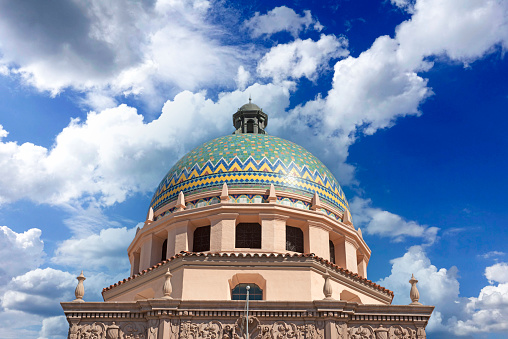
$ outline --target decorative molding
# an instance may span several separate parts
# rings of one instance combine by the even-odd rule
[[[97,339],[241,339],[246,337],[244,312],[235,301],[222,301],[213,303],[200,301],[191,302],[187,301],[154,299],[143,301],[124,303],[93,302],[79,303],[66,302],[62,304],[70,326],[68,339],[92,338]],[[432,306],[362,305],[338,301],[315,301],[311,303],[294,302],[289,305],[285,302],[276,303],[258,302],[252,301],[249,322],[249,337],[253,339],[308,339],[426,339],[425,327],[433,310]]]

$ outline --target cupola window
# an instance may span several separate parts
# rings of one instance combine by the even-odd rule
[[[254,120],[248,120],[247,123],[247,133],[254,133]]]
[[[161,262],[167,259],[167,245],[168,241],[169,240],[165,239],[162,245],[161,256],[161,260],[160,260]]]
[[[210,236],[211,226],[203,226],[195,229],[193,236],[193,250],[194,252],[198,252],[209,251],[210,249]]]
[[[298,227],[286,226],[286,250],[290,251],[303,253],[304,251],[304,246],[303,231],[299,228]]]
[[[335,249],[334,244],[330,239],[329,244],[329,248],[330,262],[334,263],[334,264],[336,263],[335,258]]]
[[[261,225],[257,223],[241,223],[236,226],[235,245],[236,248],[250,248],[261,249]]]
[[[250,286],[249,293],[249,300],[263,300],[263,292],[261,288],[257,285],[253,283],[247,284],[249,283],[243,283],[235,286],[232,291],[232,300],[246,300],[247,298],[247,286]]]

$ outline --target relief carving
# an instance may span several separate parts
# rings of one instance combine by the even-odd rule
[[[157,319],[150,319],[148,322],[147,335],[147,339],[157,339],[158,335],[159,320]]]
[[[77,324],[78,324],[79,320],[76,320],[72,319],[74,320],[69,320],[71,323],[68,333],[68,339],[77,339],[78,328],[79,328]]]
[[[169,339],[174,339],[178,338],[179,331],[180,325],[180,320],[178,319],[173,318],[169,320],[164,320],[167,321],[169,324],[170,334]]]
[[[282,321],[278,321],[270,325],[259,325],[257,328],[258,334],[255,339],[308,339],[324,339],[324,322],[312,323],[307,323],[299,325],[292,323],[287,323]]]
[[[352,327],[348,329],[349,338],[354,339],[375,339],[374,334],[374,332],[371,326],[365,325],[361,325],[363,326],[356,327]]]
[[[324,337],[324,323],[323,321],[319,321],[315,324],[317,325],[311,324],[307,324],[299,326],[298,327],[298,333],[300,338],[310,338],[323,339]]]
[[[339,339],[347,339],[347,324],[344,322],[338,322],[335,324]]]
[[[192,323],[191,321],[187,321],[180,326],[181,338],[188,339],[223,339],[223,333],[222,324],[218,321],[213,320],[207,323]]]
[[[91,324],[85,324],[79,327],[76,334],[78,339],[106,339],[106,333],[104,324],[100,323],[95,323],[95,322]]]
[[[426,339],[426,335],[425,328],[423,327],[418,327],[417,330],[417,339]]]
[[[113,321],[112,325],[108,326],[108,327],[106,331],[106,338],[109,339],[119,339],[120,334],[120,330],[118,326]]]
[[[121,333],[121,338],[126,339],[144,339],[146,338],[145,333],[145,328],[144,324],[135,322],[125,322],[127,323],[123,323],[120,325]]]
[[[390,338],[403,339],[416,339],[416,331],[410,328],[405,328],[399,325],[394,325],[396,326],[391,326],[389,332],[389,336]]]
[[[389,329],[386,328],[381,325],[380,326],[380,327],[376,329],[375,328],[376,339],[388,339],[388,335]]]
[[[272,338],[281,339],[285,339],[298,338],[298,330],[296,325],[291,323],[287,323],[280,321],[279,322],[275,322],[272,326]]]
[[[237,339],[246,337],[246,326],[245,316],[238,318],[233,327],[231,327],[230,331],[231,333],[227,335],[230,338]],[[249,332],[249,338],[255,338],[258,334],[260,322],[256,317],[249,316],[249,324],[248,328]]]

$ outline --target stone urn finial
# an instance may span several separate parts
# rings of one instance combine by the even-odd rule
[[[112,325],[109,326],[106,331],[106,338],[109,339],[118,339],[120,335],[119,325],[118,327],[115,322],[112,322]]]
[[[75,294],[76,300],[75,298],[74,302],[84,302],[83,297],[85,292],[84,289],[83,281],[87,279],[83,276],[83,271],[81,271],[81,274],[76,278],[78,281],[78,282],[77,286],[75,290]]]
[[[332,286],[330,280],[330,275],[327,271],[325,275],[324,274],[325,281],[324,283],[323,292],[325,296],[324,300],[333,300],[332,296],[333,292]]]
[[[419,301],[419,292],[416,286],[416,283],[418,283],[418,281],[414,276],[414,274],[412,274],[412,278],[409,281],[410,285],[411,283],[410,297],[412,301],[410,305],[422,305]]]
[[[172,292],[172,287],[170,279],[171,279],[172,275],[170,272],[169,268],[168,268],[166,273],[165,274],[165,281],[163,287],[163,292],[164,296],[161,298],[166,299],[174,299],[170,296]]]

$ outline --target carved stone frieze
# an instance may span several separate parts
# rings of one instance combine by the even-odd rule
[[[348,334],[350,339],[375,339],[374,331],[372,327],[368,325],[360,325],[362,326],[352,327],[348,328]]]
[[[231,329],[232,330],[231,334],[233,338],[237,339],[246,337],[246,328],[247,330],[246,321],[246,316],[237,319],[234,325]],[[257,317],[249,316],[248,328],[249,332],[249,337],[254,338],[258,336],[260,322]]]
[[[388,339],[388,337],[389,329],[384,327],[385,326],[381,325],[379,327],[374,330],[374,331],[376,335],[376,339]]]
[[[247,339],[247,322],[242,310],[238,311],[236,302],[230,306],[227,302],[203,304],[193,302],[186,305],[180,300],[152,300],[133,303],[117,304],[69,303],[63,305],[72,309],[65,309],[69,326],[68,339]],[[294,310],[286,311],[287,305],[271,304],[253,304],[258,307],[249,312],[248,323],[248,339],[410,339],[426,339],[425,327],[432,311],[432,307],[422,306],[401,306],[373,307],[369,305],[347,304],[343,302],[332,302],[319,300],[312,303],[293,305]],[[92,313],[92,306],[96,308]],[[394,309],[398,312],[394,316]]]
[[[145,332],[146,330],[146,326],[144,320],[141,322],[125,322],[120,324],[121,336],[122,339],[146,339]]]
[[[395,339],[416,339],[416,330],[413,329],[408,327],[404,327],[399,325],[394,325],[396,326],[391,326],[389,330],[389,337]]]
[[[338,335],[338,339],[347,339],[348,335],[347,330],[347,324],[344,322],[336,322],[335,324],[337,333]]]
[[[261,325],[258,327],[259,333],[256,339],[294,339],[305,339],[309,338],[322,339],[324,338],[324,322],[317,321],[319,322],[306,323],[304,322],[298,323],[279,321],[266,325]]]
[[[93,322],[95,323],[80,324],[77,331],[76,336],[77,339],[106,339],[106,328],[104,324],[99,322]]]
[[[147,339],[156,339],[158,338],[159,324],[159,319],[150,319],[149,321],[148,319],[147,335]]]
[[[109,339],[119,339],[120,337],[120,330],[119,325],[118,327],[114,321],[110,326],[107,327],[106,332],[106,338]]]
[[[197,323],[189,320],[181,323],[180,328],[180,338],[185,339],[219,339],[223,338],[223,326],[221,322],[214,320],[207,322],[203,322]]]

